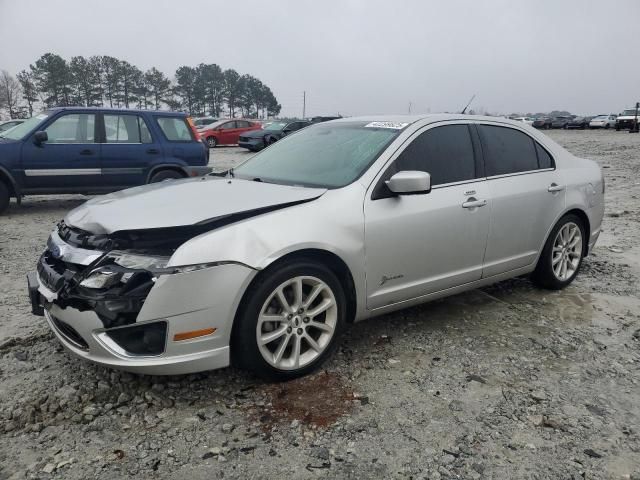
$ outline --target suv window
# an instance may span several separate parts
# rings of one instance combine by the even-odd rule
[[[45,129],[48,137],[47,143],[95,143],[95,138],[94,132],[95,128],[95,114],[68,114],[58,118],[50,125]]]
[[[400,155],[395,162],[395,171],[391,174],[405,170],[415,170],[428,172],[431,176],[432,185],[436,185],[474,179],[476,174],[473,146],[468,125],[447,125],[430,129],[418,136]]]
[[[181,117],[163,117],[157,117],[157,122],[166,137],[168,141],[184,142],[193,140],[192,132],[185,119]]]
[[[121,115],[105,114],[104,119],[106,138],[106,143],[150,143],[152,142],[149,130],[143,118],[136,115]]]
[[[523,132],[507,127],[483,125],[478,125],[483,147],[486,175],[491,176],[536,170],[538,166],[538,159],[534,140]]]

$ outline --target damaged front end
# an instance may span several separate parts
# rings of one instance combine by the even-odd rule
[[[97,315],[109,340],[126,355],[158,355],[164,352],[166,341],[166,322],[160,321],[135,324],[146,299],[159,276],[193,271],[213,266],[217,263],[176,267],[167,267],[167,263],[176,248],[201,230],[197,227],[165,229],[161,232],[122,232],[111,235],[95,235],[68,226],[61,222],[49,238],[45,252],[41,256],[37,265],[37,276],[28,276],[30,295],[33,313],[43,315],[51,304],[63,309],[71,308],[80,312],[91,311]],[[86,342],[71,326],[47,313],[49,318],[60,334],[80,349],[86,349]]]

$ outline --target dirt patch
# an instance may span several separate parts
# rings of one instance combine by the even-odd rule
[[[334,423],[341,417],[351,411],[355,400],[360,400],[341,379],[337,374],[326,372],[321,373],[280,384],[271,384],[266,386],[264,392],[266,398],[263,406],[251,407],[251,415],[259,421],[264,432],[268,432],[280,425],[288,425],[294,422],[314,428],[326,428]]]

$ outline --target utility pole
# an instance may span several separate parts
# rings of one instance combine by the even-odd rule
[[[640,131],[639,125],[638,122],[638,111],[640,107],[640,102],[636,102],[635,109],[634,123],[633,124],[629,132],[632,133],[639,133]]]
[[[413,102],[409,101],[408,110],[408,114],[411,114],[412,103]]]
[[[302,119],[304,120],[306,117],[306,91],[303,91],[303,106]]]

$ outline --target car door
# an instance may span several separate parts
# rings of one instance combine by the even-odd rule
[[[98,186],[101,182],[101,172],[100,145],[96,143],[96,115],[92,113],[62,113],[51,120],[43,129],[47,134],[48,138],[46,142],[36,143],[32,138],[25,141],[21,159],[25,177],[25,190],[35,189],[50,191],[81,191],[85,188]]]
[[[122,188],[145,183],[150,165],[162,159],[162,145],[159,140],[153,136],[146,122],[142,116],[134,113],[110,112],[104,112],[102,116],[104,131],[103,142],[101,146],[102,168],[105,185],[114,188]]]
[[[483,278],[531,265],[535,261],[549,231],[565,207],[565,187],[561,182],[551,154],[538,142],[523,131],[510,126],[481,124],[477,126],[481,140],[488,190],[492,200],[491,219],[483,272]]]
[[[439,126],[429,126],[413,135],[408,144],[396,157],[377,181],[373,190],[365,199],[365,232],[367,307],[372,309],[407,300],[480,279],[487,238],[491,204],[480,163],[475,152],[480,146],[468,124],[458,122]],[[427,171],[432,177],[432,190],[425,194],[392,196],[384,182],[397,172],[405,170]]]
[[[236,121],[230,121],[223,124],[219,127],[219,144],[223,145],[227,145],[237,143],[239,139],[235,136],[237,135],[239,138],[239,134],[237,134]]]

